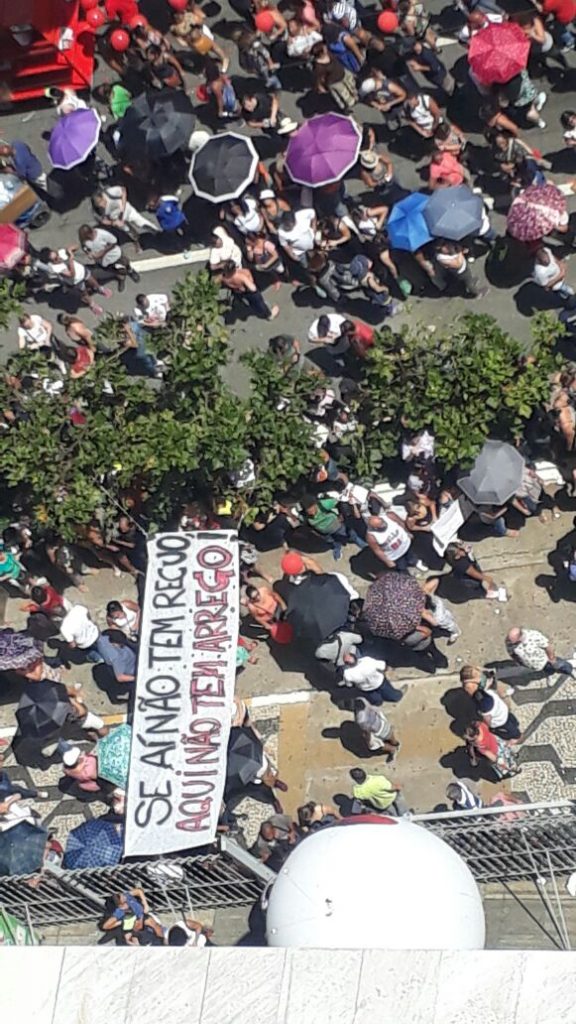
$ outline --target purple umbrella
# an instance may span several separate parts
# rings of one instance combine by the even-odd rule
[[[95,147],[100,136],[101,121],[97,112],[92,109],[80,109],[63,116],[58,121],[52,131],[48,146],[48,151],[51,162],[54,167],[66,170],[70,169],[84,162]]]
[[[337,113],[329,113],[313,117],[302,125],[291,137],[288,146],[285,164],[292,179],[299,184],[316,187],[339,181],[357,161],[361,143],[362,133],[352,118]]]

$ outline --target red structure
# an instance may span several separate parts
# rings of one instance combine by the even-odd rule
[[[78,0],[0,0],[0,90],[3,100],[20,101],[42,96],[48,87],[70,88],[78,91],[91,86],[94,58],[94,33],[87,24]]]

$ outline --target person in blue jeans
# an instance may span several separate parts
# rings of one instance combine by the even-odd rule
[[[17,795],[22,799],[33,799],[39,797],[44,798],[48,796],[48,792],[44,790],[30,789],[13,783],[6,771],[0,771],[0,803],[2,803],[9,797]]]

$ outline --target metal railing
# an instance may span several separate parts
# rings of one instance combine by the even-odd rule
[[[36,926],[67,923],[101,918],[107,900],[113,893],[139,887],[145,891],[152,911],[188,912],[191,908],[216,908],[252,905],[275,874],[229,839],[221,852],[209,855],[134,862],[111,867],[69,871],[48,867],[36,885],[37,876],[13,876],[0,878],[0,905],[24,921],[28,913]]]
[[[481,882],[532,880],[555,873],[570,874],[576,870],[576,802],[567,800],[557,802],[510,805],[458,812],[447,812],[413,816],[411,820],[426,827],[455,849],[466,862],[477,880]]]

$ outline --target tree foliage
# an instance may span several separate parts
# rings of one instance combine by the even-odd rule
[[[120,360],[120,324],[109,316],[96,333],[113,346],[78,381],[65,378],[37,352],[23,352],[11,359],[0,383],[0,410],[4,410],[0,442],[0,468],[6,505],[12,515],[21,510],[70,539],[95,515],[105,524],[116,514],[124,492],[134,488],[148,496],[147,509],[153,523],[164,523],[177,515],[184,501],[209,495],[217,502],[225,499],[248,522],[318,464],[318,452],[312,440],[313,429],[305,415],[309,399],[319,380],[316,374],[299,373],[277,364],[267,353],[252,352],[242,358],[250,372],[249,396],[241,399],[226,382],[229,345],[216,286],[207,273],[190,274],[174,288],[171,319],[150,341],[166,366],[162,383],[128,376]],[[533,357],[524,359],[521,346],[488,315],[467,315],[453,324],[449,332],[383,329],[365,365],[357,414],[361,427],[354,440],[357,475],[376,478],[386,458],[396,455],[402,426],[433,428],[439,456],[447,467],[470,462],[487,436],[512,437],[518,435],[535,406],[545,398],[554,361],[552,350],[558,331],[549,317],[535,318]],[[238,489],[231,474],[242,469],[247,458],[253,460],[255,479],[245,489]]]
[[[507,440],[518,437],[536,407],[549,395],[550,376],[557,363],[552,349],[563,328],[547,313],[533,319],[533,347],[528,357],[519,342],[501,328],[493,317],[485,314],[466,314],[445,330],[436,332],[424,327],[404,329],[397,334],[387,327],[381,332],[366,362],[358,412],[361,427],[355,441],[359,473],[374,476],[386,459],[396,455],[403,427],[414,429],[429,427],[435,436],[437,455],[446,468],[470,465],[489,435]]]

